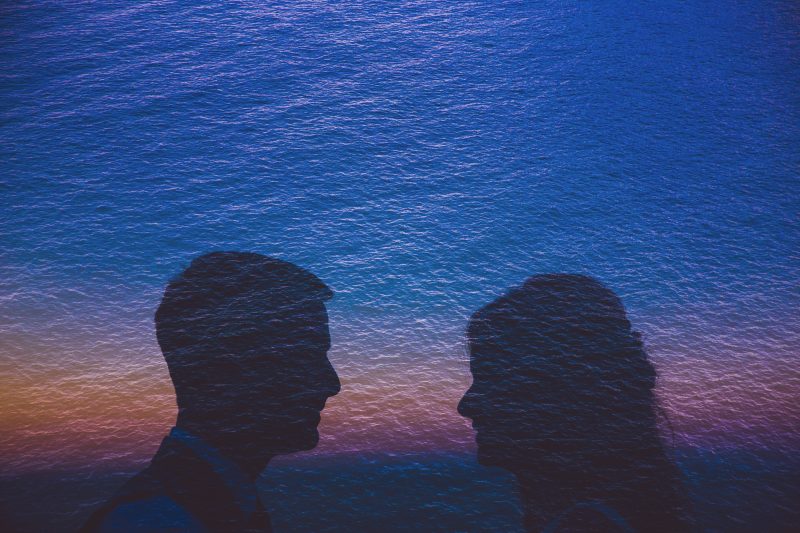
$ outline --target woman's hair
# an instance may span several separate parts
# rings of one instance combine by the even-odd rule
[[[656,371],[648,359],[639,334],[632,330],[621,301],[612,291],[593,278],[569,274],[548,274],[533,277],[475,313],[469,323],[467,337],[473,357],[479,352],[484,359],[491,357],[500,370],[516,383],[513,395],[514,400],[550,407],[536,408],[529,420],[520,420],[520,427],[529,423],[538,439],[522,444],[531,460],[527,467],[535,469],[542,485],[555,484],[581,493],[576,498],[606,501],[617,509],[637,531],[679,531],[688,529],[685,497],[678,469],[667,456],[658,429],[659,411],[655,393]]]

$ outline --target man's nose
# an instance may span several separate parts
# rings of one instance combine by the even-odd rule
[[[337,395],[341,390],[341,383],[339,379],[338,375],[330,361],[326,357],[325,381],[326,391],[329,397]]]

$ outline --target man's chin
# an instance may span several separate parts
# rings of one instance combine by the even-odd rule
[[[318,432],[314,429],[313,433],[308,435],[304,441],[304,444],[296,451],[308,451],[314,449],[318,445],[319,441],[319,436]]]
[[[276,454],[289,454],[299,452],[312,450],[318,445],[319,439],[319,434],[316,428],[312,430],[300,431],[293,431],[284,433],[283,437],[275,447]]]

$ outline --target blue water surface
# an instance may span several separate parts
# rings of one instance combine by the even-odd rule
[[[337,291],[331,306],[335,364],[372,370],[389,357],[411,364],[442,356],[464,372],[463,330],[470,313],[529,275],[545,272],[578,272],[598,277],[622,297],[635,325],[659,347],[650,354],[659,365],[676,368],[686,386],[668,400],[672,409],[704,403],[702,393],[724,375],[742,387],[718,390],[720,397],[740,396],[713,445],[733,439],[738,450],[778,449],[779,464],[800,447],[799,415],[788,410],[800,386],[797,216],[800,206],[800,10],[793,0],[544,2],[424,1],[174,2],[7,1],[0,8],[0,176],[3,244],[0,259],[1,336],[10,345],[1,367],[9,375],[100,360],[96,342],[152,342],[152,314],[166,281],[198,254],[219,249],[248,250],[281,257],[310,269]],[[765,474],[763,484],[730,491],[706,516],[720,531],[749,530],[766,515],[734,512],[774,479]],[[503,529],[519,517],[498,498],[475,523]],[[783,481],[777,487],[776,529],[790,522],[790,485]],[[714,479],[713,454],[697,453],[689,483]],[[418,508],[404,495],[409,515],[392,515],[398,524],[445,493],[415,488]],[[781,424],[757,419],[760,407],[772,418],[791,421],[772,433],[745,431],[754,423]],[[455,502],[443,512],[458,531],[462,511]],[[753,389],[766,389],[776,405],[749,401]],[[302,473],[289,469],[275,474],[295,488]],[[393,484],[377,474],[370,478],[380,492]],[[457,461],[442,470],[460,472],[474,467]],[[359,510],[343,505],[340,524]],[[32,343],[53,348],[36,353],[24,347]],[[292,530],[277,508],[276,524]],[[320,472],[319,487],[332,482]],[[18,434],[4,439],[8,451]]]

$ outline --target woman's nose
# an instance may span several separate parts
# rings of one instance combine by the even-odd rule
[[[475,394],[471,386],[465,393],[459,402],[457,408],[459,414],[464,417],[471,418],[475,413],[476,401]]]

